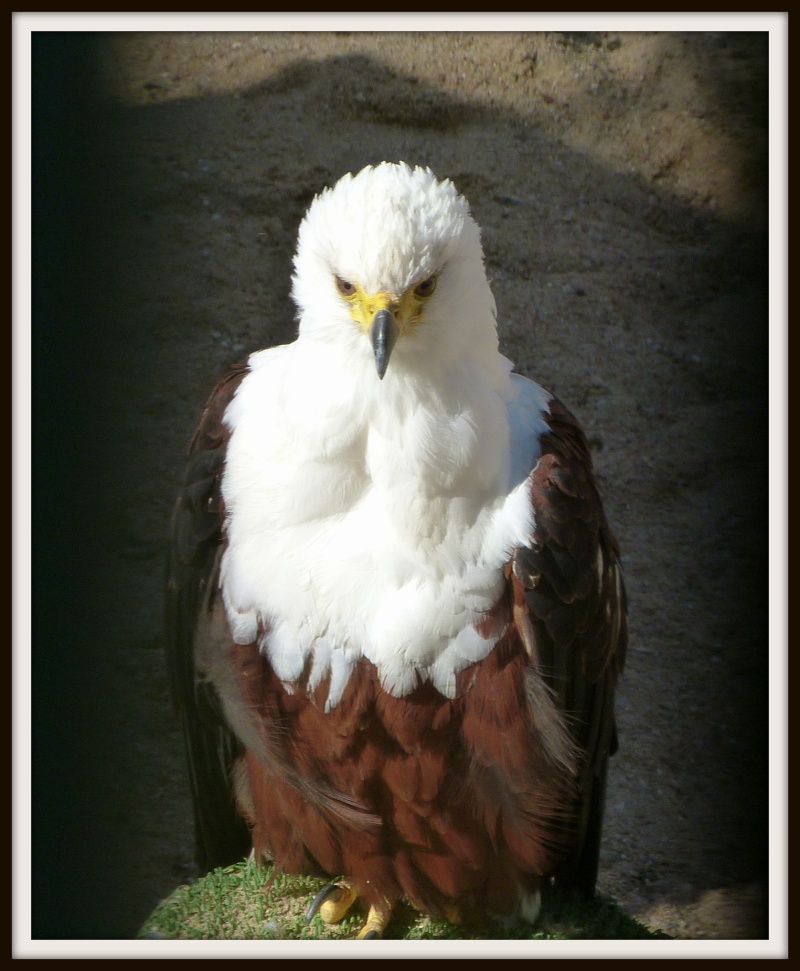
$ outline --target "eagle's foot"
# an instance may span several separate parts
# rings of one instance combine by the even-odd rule
[[[327,884],[313,899],[306,915],[307,924],[317,913],[327,925],[342,921],[358,898],[358,893],[348,881],[343,879],[335,883]],[[355,939],[364,940],[377,939],[381,938],[390,919],[392,908],[388,901],[381,907],[371,906],[364,925]]]
[[[462,912],[458,905],[454,903],[452,903],[445,906],[444,911],[444,916],[447,921],[455,925],[460,925],[464,923],[464,917]]]
[[[336,883],[327,884],[313,899],[306,915],[307,924],[318,913],[325,923],[337,923],[342,920],[358,898],[356,890],[344,879]]]
[[[391,909],[388,905],[384,908],[380,908],[374,907],[370,907],[367,919],[363,927],[357,936],[357,940],[366,940],[382,938],[385,929],[391,917]]]

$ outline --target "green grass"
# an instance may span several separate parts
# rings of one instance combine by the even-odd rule
[[[180,887],[156,908],[144,925],[138,937],[180,940],[327,940],[355,938],[365,916],[358,908],[339,925],[325,925],[318,915],[307,925],[305,917],[310,901],[325,883],[315,878],[278,874],[271,886],[266,888],[273,869],[248,862],[215,870],[193,884]],[[599,896],[590,902],[545,900],[540,918],[535,927],[491,923],[477,932],[423,916],[408,906],[397,907],[384,937],[397,940],[599,940],[652,939],[659,937],[628,916],[610,899]]]

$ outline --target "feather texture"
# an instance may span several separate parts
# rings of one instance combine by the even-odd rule
[[[243,816],[255,851],[289,871],[348,877],[368,904],[381,906],[404,897],[431,914],[534,913],[542,880],[591,894],[596,880],[607,760],[615,745],[612,696],[626,653],[625,599],[617,548],[603,513],[585,438],[575,418],[541,387],[515,374],[498,350],[493,299],[484,275],[478,229],[457,191],[425,170],[385,165],[348,178],[314,202],[300,230],[293,290],[301,315],[297,342],[255,354],[225,377],[209,400],[192,443],[187,474],[173,517],[168,585],[169,664],[186,737],[197,824],[198,860],[202,868],[242,856]],[[412,323],[403,322],[385,375],[377,374],[370,344],[336,281],[351,280],[368,293],[409,294],[424,279],[436,279]]]

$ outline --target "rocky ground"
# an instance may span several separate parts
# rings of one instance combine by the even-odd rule
[[[194,421],[218,373],[246,352],[294,337],[288,280],[296,227],[313,194],[345,172],[388,158],[429,165],[465,192],[480,223],[506,356],[572,407],[588,429],[611,523],[621,543],[630,601],[631,646],[618,704],[621,746],[612,769],[600,889],[650,926],[682,938],[751,938],[765,935],[767,808],[767,334],[766,252],[767,48],[763,33],[369,34],[157,33],[40,42],[38,54],[40,206],[33,211],[41,271],[34,344],[34,638],[34,824],[39,826],[34,865],[34,936],[132,937],[154,904],[191,875],[192,835],[187,781],[161,653],[162,571],[170,510]],[[75,96],[84,80],[101,90],[99,104]]]

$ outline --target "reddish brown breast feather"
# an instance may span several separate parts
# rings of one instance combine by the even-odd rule
[[[549,878],[559,888],[593,894],[596,880],[607,761],[616,744],[612,700],[626,645],[625,601],[616,546],[603,514],[585,438],[573,416],[552,400],[540,459],[529,480],[536,525],[529,544],[515,551],[505,569],[506,590],[485,622],[505,631],[490,655],[458,674],[455,697],[447,700],[427,682],[400,699],[383,692],[370,661],[358,664],[338,705],[326,713],[327,681],[307,691],[306,674],[287,692],[255,645],[234,645],[221,620],[216,571],[224,538],[219,482],[227,436],[220,417],[246,370],[240,368],[222,383],[208,405],[192,447],[186,483],[175,510],[168,590],[169,655],[177,705],[183,721],[195,800],[198,861],[202,869],[235,861],[247,852],[246,840],[283,870],[349,878],[367,903],[378,905],[405,897],[425,912],[443,916],[457,906],[463,916],[513,913],[520,890],[532,891]],[[193,649],[203,627],[221,632],[214,643],[226,675],[196,666]]]

